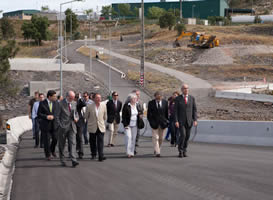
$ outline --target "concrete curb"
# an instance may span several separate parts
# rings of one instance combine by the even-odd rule
[[[10,198],[11,191],[12,187],[12,180],[13,174],[15,170],[15,164],[16,156],[20,140],[20,136],[21,137],[23,133],[32,129],[32,123],[28,116],[21,116],[23,117],[18,117],[11,119],[7,121],[7,125],[11,128],[7,131],[7,141],[6,150],[3,158],[0,164],[0,200],[9,200]]]

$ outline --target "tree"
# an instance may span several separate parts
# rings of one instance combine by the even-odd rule
[[[15,40],[8,40],[2,41],[3,39],[1,36],[3,35],[1,29],[0,32],[0,96],[2,96],[13,95],[16,91],[17,88],[15,87],[13,83],[9,78],[8,71],[9,73],[10,66],[9,59],[15,57],[15,56],[19,49],[16,47],[16,43]]]
[[[6,40],[14,37],[15,35],[14,27],[13,26],[8,18],[4,17],[0,20],[0,26],[3,39]]]
[[[116,16],[117,14],[117,12],[110,6],[102,6],[101,15],[102,16],[106,18],[109,18],[110,14],[112,16]]]
[[[176,19],[173,13],[171,12],[166,12],[164,15],[159,18],[159,22],[160,28],[166,28],[168,27],[170,31],[175,24],[176,20]]]
[[[166,10],[165,12],[165,9],[153,6],[154,7],[150,7],[148,10],[148,15],[146,16],[150,19],[158,19],[165,14]]]
[[[49,35],[48,29],[49,25],[48,18],[46,17],[39,17],[35,15],[33,15],[31,21],[29,22],[24,22],[21,28],[21,29],[23,32],[24,39],[34,39],[37,45],[42,45],[42,40],[47,40]]]
[[[70,34],[71,30],[71,16],[72,18],[72,33],[75,33],[76,32],[78,27],[79,27],[79,25],[78,21],[77,16],[72,10],[68,8],[65,12],[66,18],[66,32],[69,32]]]
[[[118,5],[119,15],[122,16],[132,16],[133,14],[133,12],[131,10],[130,4],[120,4]]]
[[[91,16],[93,13],[93,9],[87,9],[89,10],[85,10],[84,12],[87,16]],[[91,18],[90,17],[90,19],[91,19]]]
[[[136,7],[133,9],[133,13],[136,18],[140,17],[139,16],[139,9],[141,8]]]

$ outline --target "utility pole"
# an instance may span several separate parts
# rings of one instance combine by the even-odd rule
[[[182,14],[182,0],[180,0],[180,19],[181,21],[183,17]]]
[[[112,46],[112,41],[111,37],[112,33],[111,28],[111,24],[109,27],[109,65],[112,66],[112,60],[111,56]],[[111,93],[111,67],[109,67],[108,80],[108,85],[110,93]]]
[[[90,72],[92,75],[92,47],[91,49],[92,41],[91,42],[92,38],[91,25],[91,16],[89,13],[89,21],[90,19],[89,24],[90,38]]]
[[[140,82],[140,87],[144,87],[145,82],[144,81],[144,68],[145,58],[145,54],[144,37],[144,33],[145,35],[144,30],[145,32],[144,27],[144,0],[142,0],[141,3],[141,57],[140,74],[140,79],[139,84]]]

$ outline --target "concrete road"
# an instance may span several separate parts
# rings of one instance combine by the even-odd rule
[[[111,71],[111,86],[112,91],[116,90],[119,94],[119,98],[124,102],[128,95],[132,90],[136,88],[135,84],[128,80],[122,79],[121,78],[120,74],[114,71]],[[67,46],[67,50],[68,58],[70,61],[70,63],[81,63],[85,64],[85,68],[87,72],[90,71],[90,67],[89,57],[83,55],[75,51],[79,48],[84,45],[84,42],[75,42]],[[104,85],[108,86],[108,80],[109,68],[106,66],[96,61],[96,59],[93,59],[92,66],[92,70],[94,77],[104,84]],[[141,98],[144,102],[148,102],[151,98],[146,94],[143,91],[141,94]]]
[[[228,145],[193,143],[189,145],[189,158],[178,158],[176,148],[169,146],[169,143],[164,142],[161,153],[163,157],[159,158],[154,158],[151,138],[141,138],[137,156],[131,159],[125,158],[125,151],[123,135],[119,135],[116,147],[109,148],[105,147],[105,154],[107,159],[104,163],[90,160],[90,152],[88,146],[85,145],[85,156],[77,168],[65,167],[61,167],[58,160],[49,161],[45,161],[42,149],[33,149],[34,143],[30,132],[23,137],[17,157],[11,200],[58,200],[62,199],[69,200],[88,200],[92,199],[99,200],[141,200],[149,200],[153,199],[158,200],[199,200],[203,199],[208,200],[227,200],[231,199],[250,200],[271,200],[273,195],[273,174],[272,170],[273,162],[273,148],[255,147],[248,146]]]

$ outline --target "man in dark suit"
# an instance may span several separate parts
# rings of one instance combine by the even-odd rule
[[[59,151],[61,164],[62,166],[66,166],[66,164],[64,160],[64,150],[66,141],[66,137],[68,139],[68,143],[70,151],[69,153],[69,157],[71,158],[72,163],[72,167],[76,167],[79,163],[77,162],[76,155],[76,136],[77,130],[76,123],[78,122],[79,118],[76,107],[76,102],[74,101],[75,97],[75,93],[73,91],[69,91],[67,94],[65,99],[60,102],[60,113],[59,117],[60,121],[59,142]]]
[[[178,145],[179,157],[187,157],[187,154],[186,154],[192,126],[197,126],[197,110],[196,106],[195,99],[193,96],[189,95],[189,87],[187,84],[183,84],[181,89],[182,93],[182,95],[178,96],[175,100],[174,115],[175,125],[179,130],[179,136]]]
[[[76,141],[76,149],[78,153],[79,159],[82,159],[84,154],[83,149],[83,141],[82,136],[83,138],[83,129],[85,125],[85,120],[83,116],[84,110],[85,108],[86,110],[86,104],[82,98],[81,98],[80,94],[76,94],[75,99],[76,103],[77,101],[76,109],[77,107],[77,112],[79,116],[79,119],[76,124],[77,128]]]
[[[44,150],[47,160],[51,160],[52,156],[56,157],[55,148],[56,148],[57,140],[57,133],[59,126],[59,109],[58,102],[56,102],[57,97],[56,96],[56,92],[53,90],[49,90],[47,94],[47,99],[41,102],[40,103],[38,110],[38,114],[37,114],[40,121],[41,136],[44,144]]]
[[[157,92],[154,94],[155,98],[148,103],[148,107],[147,116],[148,120],[152,129],[152,137],[154,148],[154,150],[156,157],[160,157],[160,148],[162,144],[163,140],[163,135],[168,125],[168,103],[166,100],[162,99],[162,96],[160,92]]]
[[[109,125],[109,138],[108,147],[113,147],[114,145],[115,138],[117,135],[118,130],[120,122],[120,114],[122,106],[122,102],[119,100],[118,99],[118,93],[114,91],[112,94],[112,100],[109,100],[107,103],[107,122]]]

